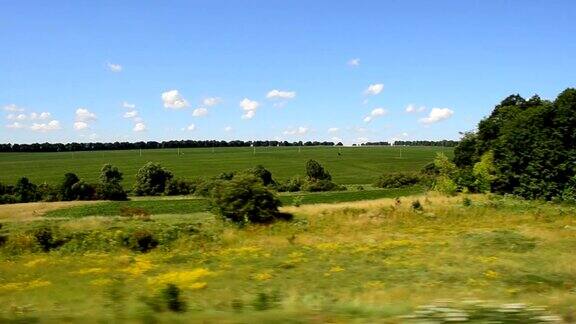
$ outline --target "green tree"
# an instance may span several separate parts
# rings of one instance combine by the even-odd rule
[[[72,188],[72,187],[75,183],[79,182],[79,178],[73,173],[67,173],[64,175],[64,179],[62,182],[60,186],[59,191],[60,200],[67,201],[69,201],[77,199],[76,195]]]
[[[110,164],[106,164],[102,167],[99,178],[100,182],[98,189],[98,196],[103,199],[112,200],[127,200],[127,194],[120,183],[123,179],[123,175],[118,168]]]
[[[14,187],[14,193],[15,197],[18,202],[29,202],[38,201],[39,197],[37,190],[37,186],[29,181],[29,178],[23,177],[19,179]]]
[[[261,180],[253,175],[241,174],[228,181],[223,181],[218,184],[218,188],[213,191],[212,200],[212,204],[219,215],[235,223],[243,225],[250,223],[269,223],[283,216],[278,209],[282,204],[275,194],[262,183]]]
[[[169,180],[173,178],[173,174],[158,163],[149,162],[138,170],[136,177],[136,182],[134,188],[134,193],[139,196],[144,195],[158,195],[164,193],[166,185]]]
[[[306,168],[307,180],[311,181],[326,180],[332,180],[331,176],[324,168],[320,163],[314,160],[310,159],[311,160],[308,160],[306,164]]]

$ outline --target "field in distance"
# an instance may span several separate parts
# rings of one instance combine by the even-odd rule
[[[173,172],[176,177],[190,178],[215,176],[222,172],[242,170],[260,164],[271,170],[276,180],[283,180],[298,175],[305,175],[305,164],[308,159],[315,159],[322,163],[332,175],[334,182],[344,184],[364,184],[371,183],[382,173],[406,171],[418,171],[426,164],[432,161],[437,152],[443,152],[451,158],[454,149],[439,147],[263,147],[251,148],[247,147],[235,148],[188,148],[179,150],[175,149],[141,150],[141,156],[139,150],[42,153],[0,153],[0,183],[15,183],[18,178],[25,176],[35,183],[59,183],[66,172],[73,172],[86,181],[96,182],[102,164],[109,163],[119,167],[125,176],[124,186],[129,188],[133,185],[136,171],[148,161],[158,162]]]

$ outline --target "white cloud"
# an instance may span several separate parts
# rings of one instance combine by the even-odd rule
[[[108,62],[107,65],[108,69],[112,72],[117,73],[122,71],[123,69],[122,65],[118,64],[116,64]]]
[[[192,115],[195,117],[202,117],[207,115],[208,113],[208,109],[202,107],[194,109]]]
[[[186,127],[186,130],[190,131],[194,131],[196,128],[195,124],[190,124],[190,125]]]
[[[76,130],[81,130],[88,129],[89,127],[88,123],[83,121],[78,121],[73,124],[73,128]]]
[[[24,108],[18,107],[18,106],[14,104],[10,104],[3,107],[4,110],[10,112],[20,112],[24,111]]]
[[[307,127],[301,126],[297,128],[288,129],[283,132],[284,135],[304,135],[308,133],[310,129]]]
[[[282,99],[286,100],[295,98],[296,94],[296,92],[290,91],[283,91],[274,89],[274,90],[269,91],[266,96],[267,99]]]
[[[384,87],[384,85],[382,84],[371,84],[365,91],[364,93],[367,95],[376,95],[382,92]]]
[[[27,115],[23,114],[9,114],[5,117],[9,120],[17,120],[22,121],[27,119]]]
[[[124,113],[123,117],[126,118],[133,118],[137,117],[138,113],[138,111],[136,110],[132,110],[130,111],[126,111],[128,112]]]
[[[40,123],[42,124],[37,123],[33,123],[33,125],[29,128],[33,131],[37,131],[44,132],[50,131],[57,130],[61,129],[60,122],[56,120],[53,120],[48,123]]]
[[[374,108],[369,115],[364,118],[364,122],[368,123],[375,119],[375,118],[383,116],[387,114],[388,112],[386,109],[382,108]]]
[[[30,114],[30,119],[35,120],[40,119],[38,120],[42,120],[49,119],[51,116],[52,115],[48,112],[43,112],[38,114],[34,112]]]
[[[141,122],[138,123],[137,122],[133,128],[133,131],[136,132],[141,132],[146,131],[147,128],[145,124]]]
[[[217,97],[207,97],[209,98],[204,98],[202,101],[203,106],[210,107],[217,105],[222,102],[221,98]]]
[[[86,122],[93,121],[97,119],[95,114],[89,111],[88,109],[84,108],[78,108],[75,113],[75,117],[76,121]]]
[[[135,104],[131,104],[127,102],[123,102],[122,107],[128,109],[135,109],[136,107],[136,105]]]
[[[415,105],[411,104],[409,104],[405,109],[405,110],[407,113],[411,113],[422,112],[426,110],[426,107],[424,106],[416,107]]]
[[[26,126],[18,122],[14,122],[11,124],[6,125],[6,128],[13,129],[21,129],[25,127]]]
[[[233,128],[230,126],[226,126],[224,129],[225,132],[229,132],[233,131]]]
[[[454,111],[448,108],[432,108],[432,109],[427,117],[420,119],[420,122],[426,124],[431,124],[436,123],[449,118],[454,114]]]
[[[336,127],[332,127],[328,129],[328,133],[335,133],[339,132],[340,129]]]
[[[358,67],[360,64],[360,59],[358,58],[354,58],[352,59],[351,59],[346,63],[350,66],[354,67]]]
[[[178,109],[180,109],[185,108],[189,106],[189,104],[180,94],[178,90],[170,90],[163,93],[162,93],[161,97],[165,108]]]
[[[242,115],[242,119],[252,119],[255,115],[256,111],[258,108],[260,104],[256,101],[251,100],[247,98],[244,98],[239,104],[242,109],[244,110],[244,114]]]

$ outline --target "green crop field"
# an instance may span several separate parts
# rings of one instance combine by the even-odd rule
[[[398,171],[417,171],[433,159],[437,152],[444,152],[448,157],[452,155],[452,148],[432,147],[303,147],[258,147],[254,153],[253,148],[198,148],[180,149],[180,156],[177,149],[143,150],[140,156],[139,150],[80,152],[41,153],[0,153],[0,183],[13,183],[20,177],[26,176],[34,183],[58,183],[66,172],[73,172],[83,179],[91,182],[96,181],[102,164],[109,163],[118,166],[125,175],[125,187],[131,187],[137,170],[148,161],[158,162],[169,169],[178,177],[188,178],[213,176],[220,173],[245,169],[260,164],[271,170],[275,178],[281,180],[297,175],[305,175],[305,162],[309,159],[316,159],[330,171],[335,182],[343,184],[363,184],[372,183],[379,174]]]

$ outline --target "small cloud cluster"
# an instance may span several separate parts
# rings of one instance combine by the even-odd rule
[[[358,58],[352,58],[354,59],[350,59],[347,63],[347,65],[351,66],[352,67],[358,67],[360,64],[360,59]]]
[[[78,108],[75,112],[75,121],[72,127],[76,130],[82,130],[89,129],[90,127],[90,123],[91,123],[97,119],[96,115],[85,108]]]
[[[6,115],[6,119],[12,122],[6,125],[6,128],[11,129],[29,129],[33,131],[44,132],[62,129],[59,121],[51,119],[51,113],[47,112],[36,113],[35,111],[28,114],[24,113],[25,109],[14,104],[10,104],[3,107],[6,112],[10,112]],[[32,121],[31,126],[24,123],[25,121]]]
[[[336,127],[332,127],[328,129],[328,133],[332,134],[337,133],[341,130],[340,129]]]
[[[260,105],[257,101],[251,100],[247,98],[244,98],[239,104],[243,111],[244,112],[241,118],[244,119],[251,119],[255,116],[256,112]]]
[[[424,106],[417,107],[416,105],[410,104],[405,108],[405,112],[408,113],[417,113],[424,112],[426,109],[426,107]]]
[[[147,129],[146,125],[143,120],[140,116],[135,104],[132,104],[127,102],[123,102],[122,107],[128,110],[123,114],[123,117],[132,121],[134,125],[133,127],[133,131],[136,132],[142,132],[146,130]]]
[[[289,100],[294,99],[296,96],[296,92],[292,91],[286,91],[274,89],[270,91],[269,91],[266,96],[267,99],[275,101],[273,105],[275,107],[276,107],[280,108],[285,106],[288,101]]]
[[[283,134],[286,135],[304,135],[308,134],[310,130],[308,127],[300,126],[296,128],[290,128],[284,131]]]
[[[427,117],[420,119],[420,122],[427,125],[436,123],[451,118],[454,113],[454,111],[448,108],[432,108],[432,109]]]
[[[380,94],[383,90],[384,89],[384,85],[380,83],[378,84],[370,84],[366,90],[365,90],[364,94],[368,96],[372,96]]]
[[[161,94],[161,98],[163,102],[163,106],[166,108],[171,109],[176,109],[176,110],[185,108],[189,106],[189,104],[186,99],[182,97],[178,90],[171,90],[164,92]]]
[[[388,112],[386,109],[382,108],[376,108],[372,110],[369,115],[364,118],[364,122],[368,123],[377,118],[383,116],[387,114]]]
[[[208,108],[215,106],[221,103],[223,101],[218,97],[207,97],[202,100],[202,106],[197,108],[193,110],[192,115],[195,117],[203,117],[209,114],[209,110]]]
[[[121,72],[123,69],[122,65],[118,64],[116,64],[108,62],[107,64],[107,68],[112,72],[117,73]]]

